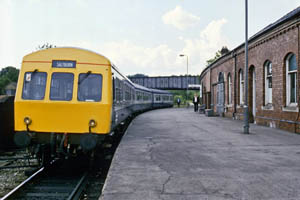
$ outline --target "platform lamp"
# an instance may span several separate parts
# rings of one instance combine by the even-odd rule
[[[186,98],[187,108],[188,106],[188,101],[187,103],[188,97],[188,55],[182,54],[178,55],[181,57],[182,57],[186,56],[187,60],[187,70],[186,79],[187,83],[186,92]]]

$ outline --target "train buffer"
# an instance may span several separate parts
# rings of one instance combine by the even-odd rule
[[[300,135],[272,128],[250,124],[250,135],[243,134],[243,122],[221,117],[207,117],[203,114],[194,113],[192,109],[176,108],[169,108],[147,112],[138,116],[129,127],[120,144],[113,159],[100,200],[143,200],[210,199],[218,200],[229,199],[300,199],[299,185],[300,181],[300,173],[299,169],[300,163]]]

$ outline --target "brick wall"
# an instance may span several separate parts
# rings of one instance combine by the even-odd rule
[[[289,53],[295,54],[298,66],[297,79],[297,101],[299,106],[300,89],[299,84],[300,77],[299,68],[299,53],[300,34],[299,29],[300,19],[297,17],[280,25],[249,42],[249,52],[248,57],[249,61],[248,96],[248,102],[250,114],[250,121],[263,125],[299,133],[300,125],[299,107],[292,110],[285,109],[286,105],[286,76],[285,61]],[[243,71],[245,77],[244,65],[245,61],[244,47],[240,46],[218,60],[207,68],[201,75],[201,82],[206,89],[211,88],[212,96],[211,98],[214,105],[213,109],[216,111],[217,89],[216,85],[218,81],[218,77],[220,72],[224,73],[225,104],[224,115],[227,117],[234,117],[237,119],[243,119],[243,105],[240,105],[239,93],[239,70]],[[268,59],[272,64],[272,104],[265,105],[265,89],[264,64]],[[228,103],[228,75],[230,74],[232,82],[231,94],[232,96],[232,103]],[[256,84],[255,91],[255,107],[253,99],[253,80]],[[256,75],[255,80],[253,77],[254,70]]]

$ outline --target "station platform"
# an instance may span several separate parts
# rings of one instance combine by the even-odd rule
[[[193,109],[179,108],[171,108],[146,112],[133,120],[122,140],[116,152],[111,165],[100,200],[194,200],[203,199],[220,200],[227,199],[256,200],[260,199],[285,200],[293,200],[300,199],[300,135],[276,129],[250,124],[250,135],[243,134],[243,122],[220,117],[206,117],[205,115],[193,112]]]

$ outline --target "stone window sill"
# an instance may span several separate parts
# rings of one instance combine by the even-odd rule
[[[244,108],[244,105],[242,104],[238,105],[237,104],[237,108]]]
[[[273,105],[272,104],[268,104],[264,106],[262,106],[262,110],[269,110],[273,111],[274,109]]]
[[[282,111],[287,112],[299,112],[299,110],[298,106],[293,106],[295,105],[291,106],[284,106],[282,107]]]

